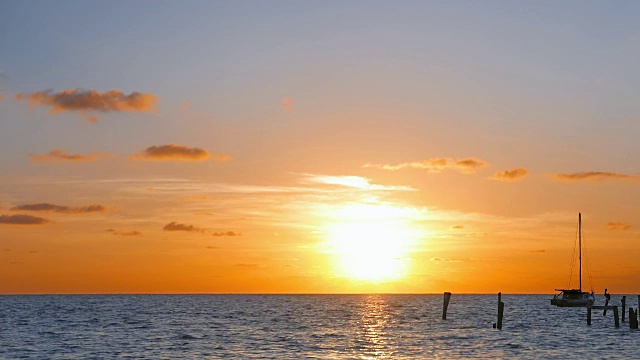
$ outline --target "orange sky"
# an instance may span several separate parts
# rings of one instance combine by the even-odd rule
[[[584,272],[584,288],[598,292],[640,293],[638,274],[640,194],[637,92],[638,25],[631,15],[590,6],[581,9],[547,4],[461,4],[409,3],[400,8],[384,2],[239,4],[214,2],[203,4],[158,4],[152,13],[139,3],[123,8],[77,4],[46,4],[36,10],[14,2],[0,19],[7,26],[7,59],[0,61],[0,283],[0,293],[440,293],[548,293],[568,285],[579,211],[583,216],[588,271]],[[577,286],[576,268],[571,286]]]

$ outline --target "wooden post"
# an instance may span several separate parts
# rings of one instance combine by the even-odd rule
[[[638,329],[638,325],[637,312],[631,307],[629,307],[629,323],[630,329]]]
[[[504,303],[500,301],[498,305],[498,321],[497,326],[498,330],[501,330],[502,328],[503,317],[504,307]]]
[[[591,319],[592,311],[591,307],[587,307],[587,325],[590,326],[591,324]]]
[[[619,328],[620,324],[619,320],[618,307],[614,305],[613,310],[615,322],[615,327],[618,328]]]
[[[621,302],[622,318],[622,322],[625,322],[625,317],[626,309],[625,305],[626,301],[626,296],[623,296]],[[630,316],[631,318],[631,315]]]
[[[445,292],[444,295],[443,312],[442,319],[445,320],[446,320],[448,305],[450,300],[451,294],[450,292]]]
[[[606,316],[607,308],[609,301],[609,299],[606,299],[605,302],[605,307],[603,312],[603,316]]]

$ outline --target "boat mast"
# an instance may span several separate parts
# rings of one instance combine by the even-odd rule
[[[580,268],[579,281],[580,292],[582,292],[582,247],[581,242],[582,244],[581,227],[581,213],[579,213],[579,264]]]

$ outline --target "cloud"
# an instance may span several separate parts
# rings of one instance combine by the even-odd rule
[[[23,100],[27,101],[30,106],[39,106],[50,107],[50,114],[55,114],[63,112],[79,112],[88,122],[92,123],[98,120],[97,116],[90,114],[97,112],[105,113],[112,112],[146,112],[156,109],[157,97],[152,94],[148,94],[137,92],[133,92],[128,95],[119,90],[114,89],[101,93],[95,90],[69,89],[55,93],[51,90],[47,90],[33,93],[16,93],[15,100],[19,101]]]
[[[417,189],[405,186],[390,186],[374,184],[371,184],[370,179],[358,176],[335,176],[327,175],[307,174],[303,174],[302,183],[313,183],[329,185],[335,185],[366,190],[404,191],[414,191]]]
[[[466,227],[463,225],[457,225],[453,226],[449,229],[456,230],[464,229]]]
[[[590,172],[566,173],[560,173],[554,174],[555,178],[562,181],[574,182],[581,181],[602,182],[608,180],[637,180],[639,177],[635,176],[623,174],[610,172],[602,172],[592,171]]]
[[[221,247],[217,246],[207,246],[206,249],[214,250],[218,249],[221,249]]]
[[[489,165],[489,163],[476,158],[455,159],[447,157],[442,157],[438,158],[434,158],[421,161],[412,162],[393,165],[383,164],[366,164],[362,167],[372,168],[376,168],[385,170],[394,171],[406,168],[425,169],[433,173],[438,173],[446,169],[455,170],[467,174],[474,173],[481,168]]]
[[[204,231],[204,229],[197,227],[193,225],[189,225],[175,222],[172,221],[163,227],[163,231],[179,231],[196,232],[200,232]]]
[[[625,231],[630,229],[631,227],[631,225],[627,223],[615,222],[610,222],[606,224],[608,225],[607,226],[610,231],[621,230]]]
[[[217,154],[213,154],[212,158],[214,161],[221,162],[225,162],[231,160],[232,158],[230,155],[222,153],[215,153]]]
[[[107,229],[106,231],[111,233],[112,235],[119,236],[142,236],[142,233],[138,231],[133,230],[135,231],[123,232],[117,231],[113,229]]]
[[[190,110],[190,106],[191,106],[189,101],[182,101],[181,105],[182,109],[186,111]]]
[[[0,224],[4,224],[27,225],[36,225],[43,224],[51,222],[45,218],[22,214],[18,214],[16,215],[0,215]]]
[[[286,98],[282,98],[281,101],[282,108],[284,112],[289,112],[293,111],[294,107],[293,100],[291,97],[284,97]]]
[[[98,204],[94,204],[86,206],[77,207],[73,207],[61,205],[57,205],[48,203],[35,203],[33,204],[28,204],[16,206],[11,208],[10,210],[15,211],[49,211],[61,213],[87,213],[104,212],[108,210],[105,206]]]
[[[185,196],[180,199],[180,201],[185,202],[191,202],[208,201],[212,199],[209,196],[205,195],[198,195],[196,196]]]
[[[4,101],[5,99],[5,97],[3,93],[1,91],[0,94],[0,102]]]
[[[107,153],[102,153],[92,152],[88,154],[84,155],[80,154],[69,154],[67,150],[61,149],[55,149],[45,154],[30,154],[29,157],[30,161],[35,162],[90,162],[95,161],[99,159],[111,156]]]
[[[517,169],[505,170],[496,172],[493,176],[488,179],[502,181],[516,181],[521,179],[527,175],[528,170],[524,168],[515,168]]]
[[[462,262],[462,260],[452,259],[436,257],[429,259],[434,262]]]
[[[218,236],[216,237],[223,236],[242,236],[242,234],[241,232],[227,231],[225,232],[216,232],[211,235],[214,236]]]
[[[174,144],[166,144],[168,145],[152,146],[130,157],[129,160],[165,161],[203,161],[208,159],[212,155],[205,149],[194,147],[190,147]],[[213,158],[216,161],[226,161],[230,159],[230,156],[225,154],[215,154]]]

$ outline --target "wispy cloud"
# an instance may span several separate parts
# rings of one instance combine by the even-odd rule
[[[111,156],[107,153],[102,153],[92,152],[85,155],[81,154],[69,154],[67,150],[61,149],[55,149],[45,154],[30,154],[29,157],[30,161],[35,162],[90,162]]]
[[[517,169],[505,170],[496,172],[490,179],[494,180],[503,181],[515,181],[520,180],[528,174],[528,170],[525,168],[515,168]]]
[[[51,222],[45,218],[22,214],[18,214],[16,215],[0,215],[0,224],[26,225],[38,225],[43,224]]]
[[[163,231],[177,231],[196,232],[200,232],[204,231],[204,229],[197,227],[193,225],[178,223],[173,221],[163,226]]]
[[[233,265],[237,267],[248,268],[256,268],[260,265],[253,263],[240,263]]]
[[[106,231],[116,236],[120,236],[135,237],[142,236],[142,233],[138,231],[132,230],[134,231],[124,231],[126,232],[117,231],[113,229],[107,229]]]
[[[300,183],[312,183],[330,185],[334,185],[365,190],[403,191],[415,191],[415,188],[404,186],[391,186],[375,184],[371,184],[371,180],[367,178],[358,176],[335,176],[327,175],[307,174],[303,174]]]
[[[42,106],[50,108],[50,113],[53,114],[64,112],[79,112],[88,122],[92,123],[98,120],[97,116],[93,115],[96,112],[106,113],[111,112],[146,112],[156,109],[157,97],[152,94],[136,92],[133,92],[128,95],[119,90],[114,89],[101,93],[95,90],[71,89],[55,92],[51,90],[42,91],[31,93],[18,93],[14,96],[17,101],[26,100],[30,106]]]
[[[566,173],[560,173],[554,174],[555,178],[562,181],[575,182],[580,181],[601,182],[609,180],[638,180],[640,177],[625,174],[610,172],[604,172],[592,171],[590,172]]]
[[[611,231],[620,230],[625,231],[631,229],[631,225],[627,223],[617,222],[610,222],[606,224],[608,229]]]
[[[89,206],[74,207],[62,205],[58,205],[47,203],[35,203],[33,204],[28,204],[16,206],[11,208],[10,210],[15,211],[48,211],[62,213],[71,213],[75,214],[82,213],[89,213],[104,212],[108,209],[103,205],[97,204],[87,205]]]
[[[434,258],[429,259],[434,262],[462,262],[462,260],[455,259],[443,258],[438,257],[434,257]]]
[[[465,228],[465,226],[463,225],[455,225],[450,227],[451,230],[460,230]]]
[[[0,91],[0,102],[4,101],[5,100],[5,96],[3,92]]]
[[[293,100],[291,97],[286,97],[282,99],[281,98],[281,103],[283,111],[285,112],[289,112],[293,111],[294,107]]]
[[[425,169],[430,172],[437,173],[447,169],[455,170],[467,174],[474,173],[481,168],[489,165],[489,163],[477,158],[454,159],[449,157],[439,157],[420,161],[396,164],[395,165],[383,164],[373,164],[369,163],[364,165],[363,167],[383,169],[384,170],[394,171],[406,168]]]
[[[168,144],[166,145],[152,146],[145,149],[130,157],[130,160],[164,161],[204,161],[211,157],[211,155],[208,150],[196,147],[191,147],[174,144]],[[223,154],[217,154],[212,158],[217,161],[226,161],[230,159],[230,156]]]
[[[242,233],[233,231],[228,231],[224,232],[215,232],[211,235],[214,236],[218,237],[225,236],[232,236],[230,237],[237,236],[242,236]]]

